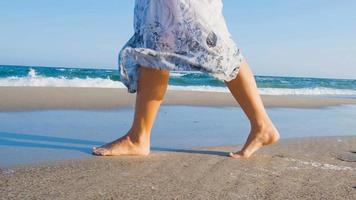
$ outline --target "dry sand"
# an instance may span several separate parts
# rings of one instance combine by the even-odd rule
[[[226,157],[226,152],[238,149],[242,146],[201,148],[193,150],[183,150],[163,149],[159,152],[153,152],[149,157],[92,157],[88,159],[65,161],[34,166],[25,166],[2,170],[0,177],[0,199],[126,199],[266,199],[334,199],[356,199],[356,162],[355,153],[351,152],[356,150],[356,137],[331,137],[327,138],[313,138],[286,140],[261,150],[250,159],[234,159]]]
[[[38,109],[107,109],[126,106],[134,106],[135,98],[135,94],[129,94],[125,88],[75,88],[53,87],[0,87],[0,111],[16,111]],[[180,105],[209,106],[239,106],[230,93],[219,92],[187,91],[168,90],[163,104]],[[309,96],[284,96],[262,95],[262,99],[266,107],[287,107],[304,108],[330,106],[346,104],[356,104],[356,99],[338,98],[332,98]]]

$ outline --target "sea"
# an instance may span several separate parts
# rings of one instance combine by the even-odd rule
[[[67,87],[86,87],[109,88],[126,88],[120,81],[119,71],[116,69],[105,69],[58,67],[28,66],[0,65],[0,86],[24,86]],[[258,88],[260,94],[273,95],[296,95],[321,96],[345,98],[356,98],[356,79],[339,79],[329,78],[278,76],[265,76],[255,75]],[[211,91],[222,92],[229,92],[224,83],[205,73],[197,71],[171,71],[170,76],[168,89],[173,90]]]

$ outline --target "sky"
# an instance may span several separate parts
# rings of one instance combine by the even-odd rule
[[[356,79],[356,0],[350,0],[223,0],[224,6],[223,13],[230,32],[242,53],[246,58],[252,70],[255,75],[292,76],[342,78],[349,78]],[[9,0],[0,0],[0,64],[38,66],[100,68],[117,69],[117,54],[125,43],[133,35],[133,16],[134,0]]]

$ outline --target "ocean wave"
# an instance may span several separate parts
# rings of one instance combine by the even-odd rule
[[[19,76],[12,76],[8,77],[0,78],[0,86],[31,86],[54,87],[85,87],[108,88],[126,88],[122,82],[113,80],[109,77],[105,78],[91,78],[93,77],[79,78],[76,77],[72,78],[68,78],[64,76],[56,77],[47,77],[36,74],[38,73],[32,67],[28,72],[27,76],[17,77]],[[285,88],[267,87],[259,87],[259,93],[265,95],[313,95],[338,96],[356,98],[356,89],[342,89],[323,87]],[[172,90],[200,91],[221,92],[229,92],[228,88],[224,87],[204,85],[190,85],[186,86],[180,85],[169,85],[167,89]],[[185,75],[187,73],[181,72],[179,73],[173,73],[173,76]]]
[[[32,77],[26,76],[28,77],[13,77],[1,78],[0,81],[0,86],[31,86],[54,87],[88,87],[111,88],[121,88],[125,87],[122,83],[118,81],[114,81],[110,79],[94,78],[75,78],[69,79],[65,77],[54,78],[52,77],[44,77],[38,76]]]
[[[206,86],[185,86],[169,85],[168,88],[170,90],[177,90],[194,91],[201,91],[218,92],[229,92],[229,90],[227,88],[223,87]]]
[[[170,71],[170,77],[180,77],[190,74],[203,74],[199,71]]]
[[[183,73],[170,73],[170,75],[168,76],[173,77],[181,77],[187,74]]]
[[[330,88],[318,87],[316,88],[258,88],[260,94],[265,95],[306,95],[335,96],[356,97],[356,90],[344,89],[338,89]],[[222,92],[229,92],[228,88],[224,87],[201,86],[169,86],[169,89],[174,90],[179,90],[200,91]]]
[[[296,88],[298,89],[292,88],[259,88],[259,90],[260,94],[267,95],[316,95],[337,96],[345,96],[356,97],[356,90],[346,89],[338,89],[321,87],[318,87],[314,88]]]

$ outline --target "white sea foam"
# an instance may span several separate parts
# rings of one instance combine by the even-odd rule
[[[82,78],[77,78],[69,79],[65,77],[60,77],[56,78],[52,77],[45,77],[37,75],[36,71],[32,67],[26,77],[19,77],[15,76],[3,78],[0,78],[0,86],[37,86],[42,87],[40,86],[47,87],[90,87],[113,88],[121,88],[126,87],[122,83],[117,81],[113,81],[109,79],[95,78],[90,78],[88,77],[84,79]]]
[[[35,70],[31,68],[28,74],[29,76],[34,78],[35,76],[36,78],[36,71]]]
[[[202,72],[196,71],[171,71],[170,73],[170,77],[179,77],[189,74],[199,74]]]
[[[168,88],[170,90],[180,90],[197,91],[202,91],[219,92],[229,92],[229,91],[226,87],[222,87],[206,86],[183,86],[169,85]]]
[[[38,75],[34,69],[31,69],[26,77],[19,77],[15,76],[3,78],[0,78],[0,86],[36,86],[59,87],[86,87],[109,88],[126,88],[121,82],[117,81],[110,80],[109,78],[104,79],[102,78],[75,78],[69,79],[65,77],[45,77]],[[338,89],[318,87],[316,88],[300,88],[296,89],[288,88],[259,88],[260,94],[269,95],[318,95],[335,96],[356,97],[356,90],[346,89]],[[226,87],[202,86],[181,86],[169,85],[168,88],[170,90],[177,90],[200,91],[223,92],[230,92]],[[177,73],[172,76],[180,76],[186,73]]]
[[[318,87],[314,88],[300,88],[296,89],[288,88],[259,88],[260,94],[277,95],[328,95],[345,96],[356,97],[356,90],[346,89],[338,89],[321,87]]]
[[[1,78],[0,81],[0,86],[34,86],[61,87],[87,87],[110,88],[121,88],[125,87],[122,83],[117,81],[113,81],[109,79],[95,78],[84,78],[86,79],[78,78],[68,79],[64,77],[55,78],[51,77],[43,77],[35,75],[36,76],[18,77],[13,77]]]
[[[288,88],[258,88],[260,94],[265,95],[320,95],[333,96],[337,96],[356,97],[356,90],[342,89],[336,89],[330,88],[318,87],[316,88],[300,88],[296,89]],[[176,90],[181,90],[202,91],[224,92],[229,92],[229,90],[225,87],[202,86],[170,86],[169,89]]]
[[[186,73],[181,73],[175,72],[177,73],[170,73],[170,77],[180,77],[186,75]]]

